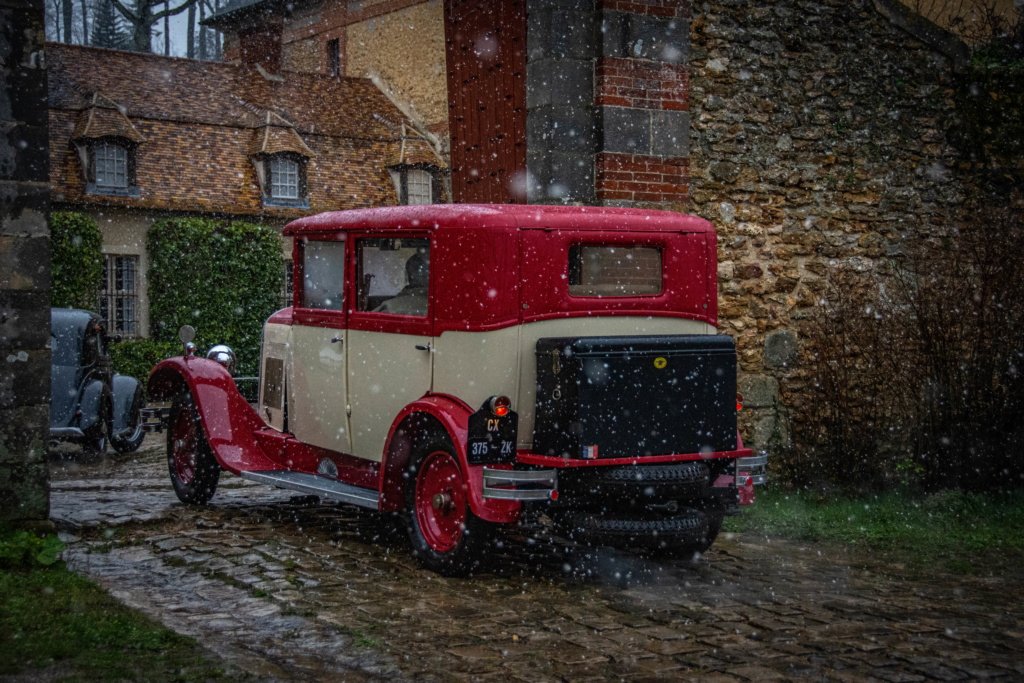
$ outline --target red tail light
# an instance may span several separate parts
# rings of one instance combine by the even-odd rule
[[[737,407],[736,409],[739,413],[742,409],[742,404],[743,398],[741,394],[737,393]]]
[[[503,396],[498,396],[491,399],[490,404],[490,408],[493,414],[498,417],[505,417],[510,411],[511,402],[509,397]]]

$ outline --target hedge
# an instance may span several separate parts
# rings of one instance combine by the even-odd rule
[[[103,272],[102,235],[95,220],[86,214],[67,212],[53,212],[51,216],[51,251],[53,287],[51,305],[58,308],[65,307],[95,310],[98,304]]]
[[[181,343],[162,342],[150,339],[135,339],[111,344],[109,350],[115,372],[121,374],[137,378],[145,386],[150,370],[163,359],[182,354]]]
[[[180,218],[157,221],[148,231],[150,321],[152,339],[178,345],[177,333],[180,327],[187,324],[197,329],[195,343],[201,353],[215,344],[225,343],[235,351],[237,362],[236,375],[256,375],[263,322],[279,307],[279,290],[283,275],[280,235],[276,228],[241,222],[232,223],[203,218]]]

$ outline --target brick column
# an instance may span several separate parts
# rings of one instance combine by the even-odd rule
[[[601,54],[596,63],[595,95],[596,117],[599,134],[595,166],[595,199],[598,204],[621,206],[645,205],[666,208],[687,203],[689,199],[689,101],[688,55],[690,6],[688,0],[598,0],[601,19]]]
[[[45,520],[49,513],[49,482],[45,447],[49,431],[50,357],[50,246],[47,216],[49,208],[48,123],[47,90],[42,42],[44,37],[42,0],[0,0],[0,161],[0,520]]]

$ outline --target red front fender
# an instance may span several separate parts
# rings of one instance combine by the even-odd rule
[[[271,460],[257,443],[255,433],[267,426],[240,394],[234,381],[225,368],[217,362],[202,358],[173,357],[160,362],[151,372],[148,381],[149,394],[152,400],[169,400],[187,390],[192,396],[208,443],[220,466],[236,475],[242,471],[281,470],[281,465]]]
[[[425,423],[433,422],[445,430],[453,443],[460,467],[466,478],[469,504],[473,513],[485,521],[497,523],[511,523],[518,520],[521,509],[521,502],[483,498],[483,465],[469,465],[466,455],[466,446],[469,416],[473,411],[465,403],[454,397],[438,394],[426,396],[406,406],[393,422],[388,437],[385,449],[380,488],[382,511],[399,511],[404,503],[402,492],[405,481],[404,475],[410,454],[411,436],[400,428],[403,422],[422,416]],[[429,429],[428,424],[416,425],[410,422],[409,429]],[[487,465],[497,469],[509,469],[510,465]]]

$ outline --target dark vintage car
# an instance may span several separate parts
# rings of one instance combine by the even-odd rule
[[[107,346],[109,340],[100,317],[96,313],[73,309],[51,309],[51,344],[52,348],[50,424],[51,442],[63,441],[80,444],[85,455],[96,457],[106,452],[108,441],[119,453],[134,451],[140,446],[145,435],[142,424],[142,410],[144,406],[143,388],[136,378],[114,374]]]

